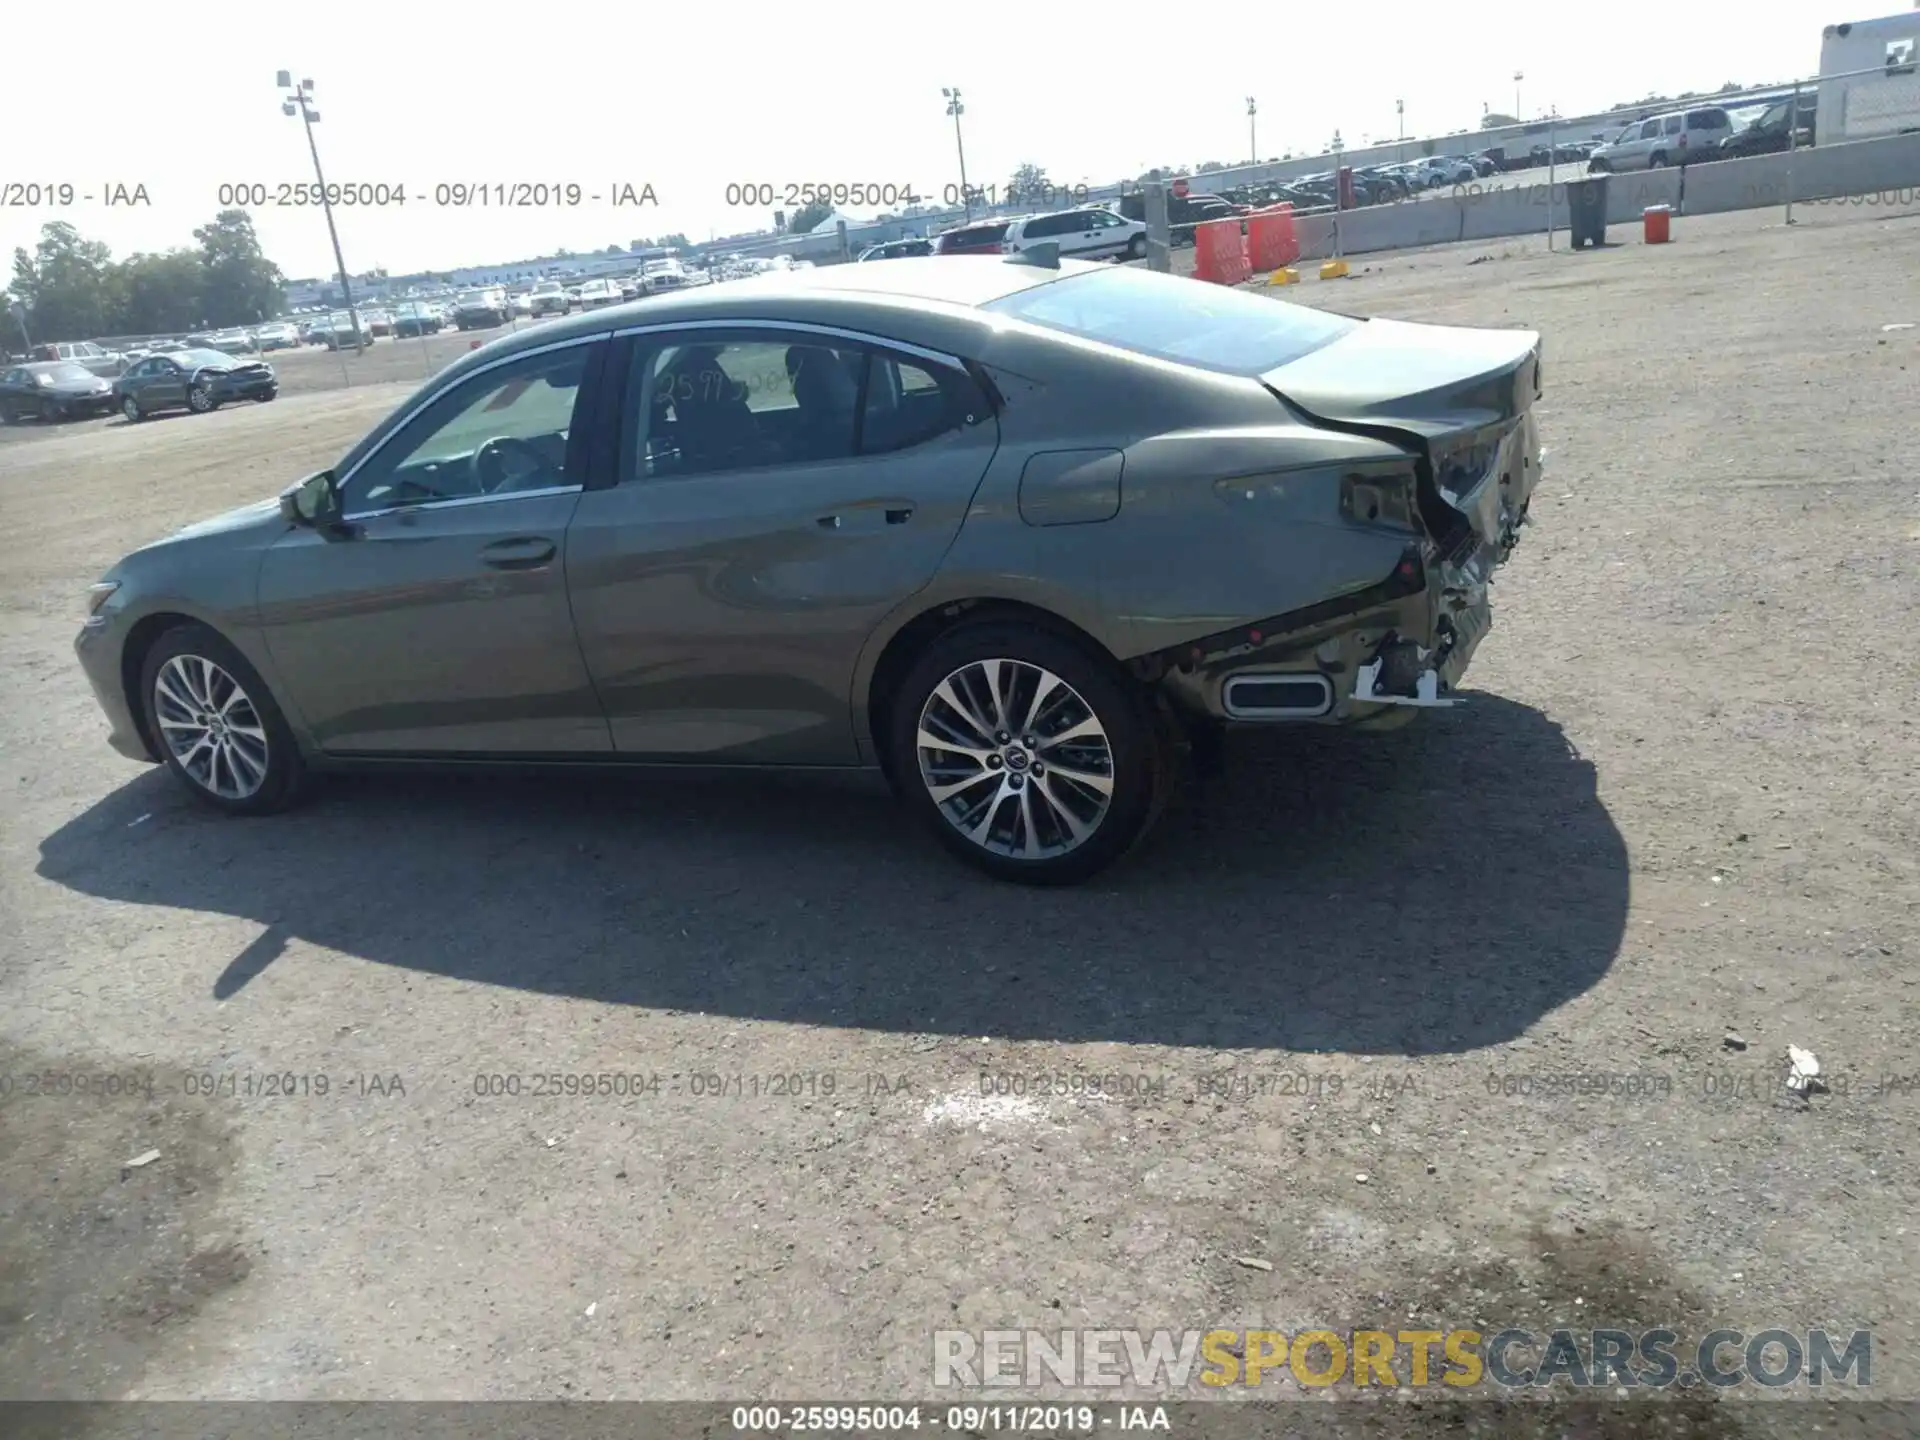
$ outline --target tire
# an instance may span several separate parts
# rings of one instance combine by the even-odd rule
[[[1649,170],[1657,169],[1665,167],[1667,163],[1667,157],[1665,152],[1654,152],[1649,158],[1648,166]]]
[[[1125,258],[1130,261],[1143,258],[1147,250],[1147,242],[1144,235],[1136,235],[1130,238],[1125,250]]]
[[[1171,773],[1169,746],[1146,695],[1101,657],[1050,631],[1015,622],[988,622],[955,630],[937,640],[910,669],[893,700],[887,726],[897,791],[948,850],[998,880],[1045,886],[1078,884],[1106,868],[1142,840],[1165,804]],[[1031,724],[1030,707],[1042,698],[1035,746],[1022,746],[1023,733],[990,729],[989,677],[997,674],[1003,701]],[[921,745],[921,733],[956,742],[953,748]],[[1067,761],[1092,784],[1067,779]],[[1088,730],[1069,743],[1047,737]]]
[[[44,424],[54,424],[59,422],[65,417],[61,406],[52,400],[42,400],[39,409],[39,419]]]
[[[230,814],[261,815],[281,810],[298,798],[308,773],[290,728],[262,678],[241,653],[210,627],[187,623],[165,632],[143,658],[140,702],[165,767],[199,801]],[[212,726],[197,725],[199,715],[213,715],[217,706],[225,715]],[[225,737],[208,749],[208,736]]]
[[[188,388],[186,399],[187,408],[194,413],[199,414],[209,413],[218,408],[219,402],[214,399],[209,386],[203,381],[195,383]]]
[[[122,413],[128,423],[139,423],[146,418],[136,397],[130,393],[122,398],[121,409]]]

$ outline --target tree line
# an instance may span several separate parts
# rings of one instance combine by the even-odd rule
[[[232,208],[218,213],[211,222],[194,230],[195,248],[178,247],[159,253],[136,253],[116,262],[106,244],[85,238],[76,227],[62,220],[45,224],[33,252],[16,247],[9,293],[8,342],[20,334],[35,344],[101,337],[162,334],[263,323],[284,313],[283,274],[263,253],[248,213]]]

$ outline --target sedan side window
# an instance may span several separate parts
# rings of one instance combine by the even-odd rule
[[[985,395],[969,377],[945,367],[934,367],[883,352],[874,352],[870,368],[866,402],[862,418],[860,451],[865,455],[891,453],[911,448],[984,420],[989,413]]]
[[[442,393],[354,471],[343,486],[342,513],[349,516],[405,506],[519,493],[580,483],[567,472],[568,437],[590,347],[582,344],[515,360],[472,376]]]
[[[622,482],[845,459],[853,454],[865,364],[864,352],[802,337],[766,335],[725,341],[693,340],[638,354],[629,384],[627,438],[620,473]]]

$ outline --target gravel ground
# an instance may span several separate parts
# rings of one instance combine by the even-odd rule
[[[1387,737],[1283,736],[1237,746],[1230,777],[1187,794],[1143,853],[1081,891],[1000,888],[953,865],[866,784],[683,777],[342,780],[297,814],[250,824],[203,814],[159,774],[114,757],[70,650],[81,589],[125,549],[324,464],[419,382],[395,344],[351,364],[398,367],[388,381],[158,422],[19,429],[0,450],[0,505],[9,519],[0,829],[0,1397],[926,1399],[935,1329],[1532,1326],[1872,1328],[1877,1395],[1916,1398],[1915,1120],[1920,1117],[1915,658],[1898,628],[1919,603],[1920,520],[1906,435],[1920,392],[1919,305],[1912,282],[1920,220],[1833,208],[1788,231],[1771,214],[1683,221],[1673,245],[1569,254],[1517,240],[1382,258],[1292,296],[1365,313],[1543,331],[1549,469],[1462,706]],[[549,1073],[657,1077],[640,1095],[477,1094]],[[982,1074],[1111,1076],[1112,1095],[981,1096]],[[28,1094],[44,1073],[151,1075],[151,1095]],[[1804,1101],[1782,1089],[1789,1042],[1816,1052],[1831,1088]],[[1690,1433],[1749,1434],[1761,1408],[1720,1402]]]

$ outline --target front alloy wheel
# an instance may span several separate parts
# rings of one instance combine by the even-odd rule
[[[258,792],[268,772],[271,745],[255,703],[238,681],[219,665],[201,655],[175,655],[162,664],[154,681],[154,715],[162,740],[187,778],[218,799],[242,803]]]
[[[194,383],[189,389],[187,395],[188,408],[195,413],[207,413],[215,407],[210,388],[205,381]]]
[[[263,680],[242,654],[217,633],[200,625],[185,625],[165,633],[146,656],[142,669],[148,731],[164,763],[198,798],[221,809],[241,814],[261,814],[284,807],[299,791],[306,770],[294,738]]]
[[[1118,858],[1144,835],[1165,796],[1167,767],[1162,737],[1142,696],[1127,678],[1062,636],[1022,624],[986,624],[952,633],[935,644],[906,677],[895,699],[890,752],[895,779],[950,851],[996,877],[1034,884],[1068,884],[1084,880]]]
[[[143,413],[137,400],[132,394],[128,394],[123,397],[121,408],[128,423],[139,423],[143,418]]]

